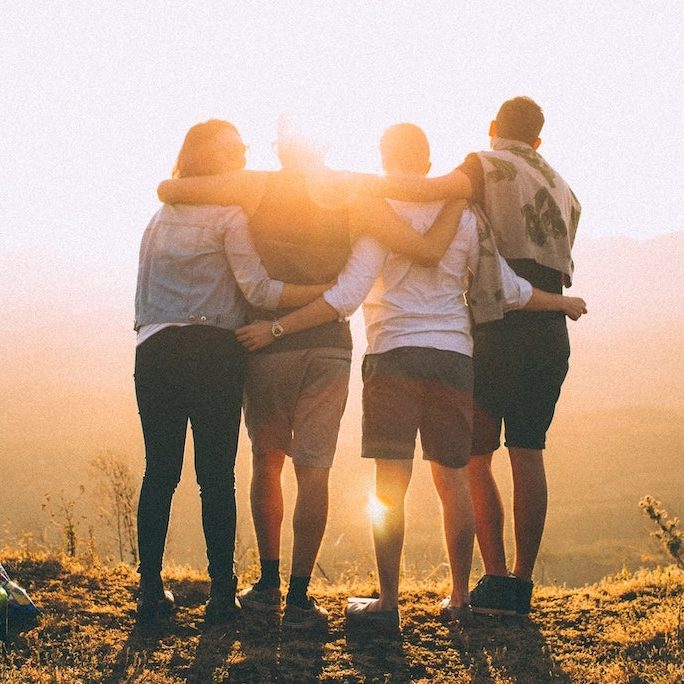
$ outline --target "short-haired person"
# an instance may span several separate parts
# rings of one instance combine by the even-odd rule
[[[474,328],[475,408],[473,455],[468,465],[478,541],[486,572],[470,595],[474,612],[527,615],[531,605],[532,575],[544,529],[547,507],[547,486],[543,455],[548,430],[568,367],[569,345],[565,316],[561,313],[521,311],[505,313],[493,310],[485,323]],[[424,201],[441,197],[464,197],[483,210],[499,250],[516,273],[541,290],[558,294],[570,284],[574,266],[571,253],[580,214],[580,205],[567,183],[538,152],[544,117],[540,106],[529,97],[516,97],[503,103],[490,127],[491,150],[470,154],[462,164],[448,175],[421,182],[368,178],[366,187],[380,194]],[[498,447],[502,421],[512,470],[515,557],[510,574],[503,541],[503,506],[491,468],[492,454]]]
[[[434,483],[442,503],[445,535],[452,577],[452,593],[439,604],[444,617],[460,620],[467,616],[468,586],[473,540],[473,522],[466,467],[470,452],[472,429],[472,342],[469,316],[463,296],[469,271],[478,272],[480,246],[475,215],[465,210],[456,234],[444,256],[436,266],[421,266],[382,247],[367,235],[358,240],[358,258],[349,263],[334,286],[311,304],[279,320],[285,335],[340,317],[347,317],[366,298],[363,308],[369,346],[363,363],[363,457],[376,459],[376,495],[386,508],[383,520],[375,523],[373,530],[380,585],[380,598],[351,600],[347,608],[347,623],[369,625],[384,629],[398,629],[400,622],[398,606],[399,572],[404,532],[404,499],[411,476],[416,434],[420,431],[425,459],[430,461]],[[424,132],[413,124],[400,124],[390,127],[381,138],[382,165],[388,174],[422,179],[430,169],[430,148]],[[561,308],[574,316],[582,315],[583,301],[535,291],[498,259],[505,307]],[[443,201],[422,204],[390,201],[395,213],[409,221],[418,234],[427,231],[441,210]],[[270,323],[262,320],[237,331],[238,338],[251,350],[271,342]]]
[[[297,496],[293,518],[293,543],[291,572],[282,625],[296,630],[327,626],[327,611],[308,594],[308,587],[327,522],[329,472],[335,453],[340,420],[345,407],[351,359],[351,338],[348,322],[332,317],[313,329],[286,335],[278,320],[288,312],[273,306],[261,306],[260,316],[268,318],[268,335],[273,344],[261,353],[250,355],[245,393],[245,420],[252,443],[253,463],[251,493],[251,504],[260,557],[261,571],[259,581],[239,593],[240,604],[255,611],[278,612],[281,606],[280,551],[283,505],[281,474],[287,455],[293,462],[297,484]],[[305,138],[282,121],[278,131],[277,151],[283,170],[262,174],[245,172],[231,174],[230,184],[224,179],[217,187],[202,177],[168,182],[164,200],[178,201],[244,202],[250,216],[250,228],[258,251],[271,277],[301,283],[333,281],[348,260],[358,259],[356,246],[351,253],[350,223],[359,231],[370,230],[385,231],[388,239],[419,259],[430,259],[437,249],[443,252],[453,236],[461,204],[446,209],[441,223],[427,240],[402,222],[383,200],[360,201],[350,208],[328,208],[316,202],[307,183],[308,175],[323,166],[324,149],[312,147]]]
[[[135,389],[145,444],[146,463],[138,507],[138,531],[140,587],[137,613],[142,620],[153,619],[173,608],[173,594],[164,590],[160,574],[173,494],[181,475],[187,423],[192,425],[195,449],[195,469],[202,502],[202,517],[211,587],[205,618],[216,623],[235,616],[239,606],[235,601],[236,581],[233,569],[236,518],[234,482],[234,468],[240,420],[246,356],[233,331],[247,322],[248,301],[257,306],[300,305],[316,297],[326,288],[284,284],[269,278],[254,248],[241,207],[165,205],[158,210],[144,232],[140,250],[135,307],[136,352],[135,367]],[[219,174],[245,166],[245,147],[236,128],[228,122],[214,119],[192,127],[186,135],[176,163],[174,177]]]

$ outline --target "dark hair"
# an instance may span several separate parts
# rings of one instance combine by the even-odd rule
[[[400,123],[391,126],[384,131],[380,141],[380,148],[384,166],[390,165],[398,169],[406,171],[414,171],[425,174],[425,166],[429,165],[430,155],[430,146],[426,135],[422,129],[415,124],[407,123]]]
[[[242,143],[237,128],[229,122],[218,119],[211,119],[205,122],[194,125],[187,132],[172,173],[173,178],[190,176],[213,175],[224,173],[228,163],[236,169],[244,167],[244,153],[246,148]],[[236,134],[236,144],[228,149],[225,145],[217,145],[217,138],[227,131]]]
[[[531,145],[538,137],[544,123],[544,117],[541,107],[529,97],[521,96],[503,102],[496,116],[497,136],[503,138],[521,141]]]

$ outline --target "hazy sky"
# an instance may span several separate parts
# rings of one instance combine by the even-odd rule
[[[273,166],[274,120],[283,109],[307,112],[332,136],[332,164],[377,169],[375,145],[384,126],[405,119],[423,125],[433,144],[433,170],[443,173],[458,164],[469,150],[488,146],[487,124],[504,98],[526,93],[542,104],[547,118],[541,152],[571,183],[584,207],[579,236],[618,233],[647,237],[684,228],[683,55],[684,3],[680,2],[436,2],[325,2],[131,1],[3,2],[0,29],[2,161],[0,166],[3,278],[11,287],[50,288],[52,269],[70,269],[133,295],[139,237],[156,205],[156,183],[168,174],[187,127],[214,115],[235,121],[250,147],[248,164],[255,167]]]

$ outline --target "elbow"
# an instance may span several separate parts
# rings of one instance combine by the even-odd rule
[[[267,298],[265,292],[261,288],[255,287],[243,289],[243,294],[248,303],[255,308],[266,308]]]
[[[157,192],[157,197],[161,202],[166,204],[171,203],[169,194],[166,191],[166,181],[164,181],[158,185]]]

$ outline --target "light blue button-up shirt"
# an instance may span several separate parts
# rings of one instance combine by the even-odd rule
[[[248,228],[247,218],[240,207],[179,205],[163,205],[149,223],[141,242],[135,306],[135,330],[139,331],[144,326],[167,324],[187,324],[208,325],[234,330],[247,322],[248,303],[260,308],[275,309],[282,294],[283,283],[269,278],[254,247]]]

